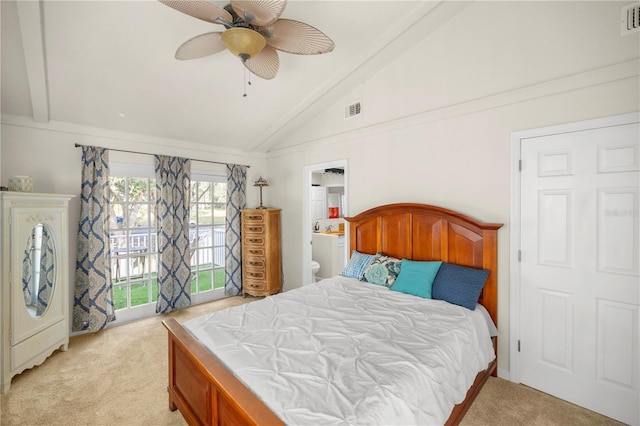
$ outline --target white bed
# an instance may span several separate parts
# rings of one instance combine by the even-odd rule
[[[386,287],[338,276],[324,281],[238,307],[217,312],[186,322],[184,326],[214,354],[284,422],[291,425],[317,424],[444,424],[455,405],[463,401],[477,374],[486,369],[495,356],[487,322],[491,319],[481,306],[474,311],[439,300],[426,299],[390,290]]]
[[[434,301],[398,292],[407,269],[391,262],[385,266],[389,274],[400,271],[392,290],[353,279],[339,277],[180,324],[171,317],[163,322],[168,331],[169,385],[169,409],[179,409],[189,425],[380,424],[458,424],[490,376],[496,374],[497,283],[497,232],[502,224],[484,223],[452,210],[421,204],[401,203],[376,207],[348,219],[350,247],[365,256],[382,253],[394,258],[417,262],[421,269],[427,263],[441,263],[432,287]],[[450,271],[456,268],[483,272],[478,294],[469,292],[471,280],[443,278],[445,269]],[[449,305],[445,300],[456,304],[458,295],[473,296],[462,307]],[[375,278],[373,267],[364,278]]]

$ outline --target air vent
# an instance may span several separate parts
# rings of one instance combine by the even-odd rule
[[[636,32],[640,31],[640,3],[634,3],[621,8],[621,35],[627,35]]]
[[[345,106],[345,119],[353,117],[360,114],[361,112],[361,106],[360,102],[355,102],[355,103]]]

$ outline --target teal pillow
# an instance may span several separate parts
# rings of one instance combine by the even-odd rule
[[[400,273],[390,289],[428,299],[431,299],[432,287],[435,278],[442,264],[442,261],[414,261],[403,259],[401,262]]]

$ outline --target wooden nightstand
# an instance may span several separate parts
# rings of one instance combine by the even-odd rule
[[[255,296],[265,296],[277,293],[282,290],[282,268],[280,214],[281,209],[272,209],[246,209],[241,211],[242,227],[242,277],[243,287],[242,292],[244,297],[248,294]]]

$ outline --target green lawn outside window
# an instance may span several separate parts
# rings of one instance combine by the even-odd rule
[[[148,292],[147,285],[151,285],[153,303],[157,300],[157,282],[156,273],[152,273],[150,277],[147,273],[137,281],[131,280],[129,285],[131,289],[131,307],[139,306],[148,303]],[[199,292],[208,291],[212,289],[211,270],[198,271],[194,271],[191,283],[191,292],[195,294],[199,283]],[[116,310],[127,308],[127,284],[119,285],[114,282],[114,305]],[[224,278],[225,276],[223,267],[214,270],[215,275],[214,288],[220,288],[224,287]]]

